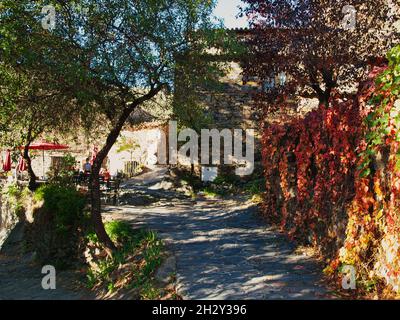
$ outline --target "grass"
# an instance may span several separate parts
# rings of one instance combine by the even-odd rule
[[[252,180],[246,184],[244,188],[245,192],[251,196],[251,201],[256,204],[259,204],[263,203],[264,199],[265,185],[265,179],[263,178],[259,178],[261,179]]]
[[[118,249],[111,258],[104,255],[99,257],[94,267],[89,268],[87,272],[87,284],[89,288],[96,289],[104,289],[110,294],[126,289],[138,293],[136,298],[148,300],[158,299],[162,297],[164,293],[162,289],[158,288],[154,276],[156,271],[163,261],[164,251],[164,245],[155,232],[146,230],[134,231],[129,224],[119,221],[112,221],[105,224],[106,232],[117,245]],[[90,247],[99,245],[95,234],[89,233],[86,237]]]
[[[208,186],[204,188],[199,191],[204,194],[206,197],[215,198],[219,196],[219,193],[215,189],[210,186]]]
[[[207,197],[214,198],[219,197],[223,197],[228,195],[241,194],[249,195],[254,203],[261,203],[263,199],[263,193],[265,190],[265,179],[261,178],[253,179],[247,182],[243,182],[236,176],[228,175],[223,176],[218,176],[215,181],[199,189],[199,192],[203,193]]]
[[[264,178],[260,178],[260,179],[253,180],[248,182],[244,187],[245,191],[251,195],[258,195],[264,192],[265,190],[265,180]]]

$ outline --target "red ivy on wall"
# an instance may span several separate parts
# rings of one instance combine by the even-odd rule
[[[353,265],[358,270],[358,281],[366,288],[372,288],[378,283],[378,279],[384,279],[396,291],[400,289],[400,246],[398,236],[399,232],[400,184],[400,103],[395,107],[398,96],[393,94],[386,81],[375,86],[375,80],[378,75],[385,75],[387,67],[374,69],[369,80],[360,85],[359,94],[343,101],[338,94],[331,99],[329,108],[322,105],[301,119],[296,119],[286,124],[271,124],[265,127],[262,139],[263,147],[263,162],[265,170],[266,188],[263,214],[272,221],[279,224],[291,239],[313,245],[329,263],[326,273],[337,274],[342,265]]]

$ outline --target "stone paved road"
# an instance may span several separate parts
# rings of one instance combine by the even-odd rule
[[[0,300],[70,300],[91,299],[91,294],[81,286],[81,280],[82,277],[73,272],[61,272],[56,274],[56,290],[44,290],[41,285],[42,279],[45,275],[41,275],[41,267],[33,263],[32,256],[28,254],[23,254],[22,246],[19,237],[18,230],[14,230],[13,234],[7,241],[0,253]],[[15,234],[16,239],[13,238]]]
[[[128,221],[134,228],[143,227],[157,230],[174,254],[176,266],[177,289],[184,299],[324,299],[331,298],[327,290],[321,283],[321,268],[310,258],[293,253],[294,249],[284,237],[272,229],[265,226],[265,222],[258,217],[254,206],[243,200],[203,200],[194,201],[175,196],[170,192],[166,192],[162,200],[147,207],[125,205],[120,207],[108,207],[104,214],[105,219],[119,219]],[[57,275],[57,291],[46,291],[41,288],[42,275],[39,268],[30,263],[32,259],[21,254],[18,239],[13,243],[12,237],[5,251],[0,253],[0,299],[93,299],[88,293],[74,285],[77,275],[70,273],[61,273]],[[154,177],[149,173],[149,178],[141,183],[135,181],[134,185],[125,187],[126,191],[131,191],[133,196],[138,193],[146,193],[147,185],[159,182],[164,175]],[[155,191],[158,197],[161,191],[153,190],[152,195]]]
[[[166,202],[155,207],[134,207],[112,208],[104,215],[106,219],[120,219],[128,221],[135,227],[148,227],[157,231],[175,253],[178,292],[186,299],[327,299],[331,298],[327,290],[321,283],[321,268],[311,258],[293,253],[295,249],[280,234],[265,226],[265,222],[261,221],[252,205],[244,202],[229,200],[205,200]]]

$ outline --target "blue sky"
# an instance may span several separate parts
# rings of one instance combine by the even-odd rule
[[[244,4],[239,0],[218,0],[218,4],[214,12],[214,15],[218,17],[223,19],[226,27],[229,28],[236,28],[245,27],[247,26],[247,22],[245,17],[238,19],[234,18],[239,12],[238,6]]]

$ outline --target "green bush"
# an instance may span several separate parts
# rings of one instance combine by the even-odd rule
[[[217,197],[224,194],[219,193],[219,189],[212,186],[207,186],[201,190],[199,190],[207,196],[212,198]]]
[[[86,204],[85,197],[81,194],[73,187],[68,187],[52,184],[47,184],[40,187],[33,193],[32,197],[35,202],[43,202],[42,206],[36,206],[33,213],[34,221],[27,226],[26,239],[27,249],[36,253],[37,261],[42,264],[50,264],[60,268],[66,268],[78,262],[82,257],[82,252],[81,248],[82,240],[82,232],[86,229],[87,219],[84,209]]]
[[[117,242],[123,242],[128,240],[132,238],[133,231],[130,225],[124,222],[120,221],[113,221],[105,224],[105,229],[112,241]]]
[[[247,183],[245,187],[245,190],[252,195],[255,195],[265,192],[265,179],[263,178],[255,180],[254,180]]]
[[[34,198],[37,201],[44,201],[44,209],[51,213],[54,217],[57,230],[62,231],[66,231],[72,226],[82,217],[85,206],[85,197],[73,188],[50,184],[42,186],[35,191]]]
[[[21,189],[17,186],[19,185],[13,184],[11,184],[7,186],[3,192],[6,195],[10,197],[19,197],[21,194]]]
[[[240,178],[237,176],[233,174],[222,174],[224,175],[219,175],[213,182],[214,185],[234,185],[240,183]]]

